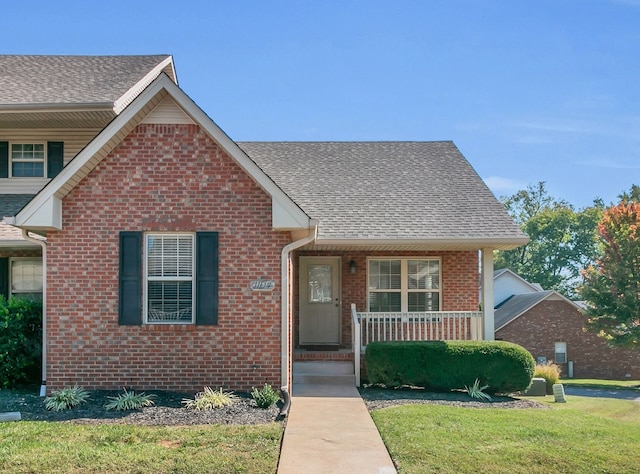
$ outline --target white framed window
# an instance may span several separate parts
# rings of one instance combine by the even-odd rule
[[[46,177],[46,148],[45,143],[11,143],[10,152],[10,159],[11,163],[10,168],[12,177]]]
[[[372,258],[368,260],[368,312],[409,312],[440,311],[441,291],[441,263],[439,258]]]
[[[554,362],[557,363],[562,364],[567,363],[567,346],[566,342],[556,342],[555,345],[555,351]]]
[[[168,234],[150,233],[145,235],[145,266],[144,305],[145,323],[194,323],[194,234]]]
[[[42,260],[38,258],[12,258],[10,261],[10,292],[12,296],[17,296],[32,299],[41,299],[43,288],[43,273]]]

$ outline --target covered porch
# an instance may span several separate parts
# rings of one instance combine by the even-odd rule
[[[346,380],[345,365],[351,364],[352,383],[360,385],[361,361],[368,344],[375,341],[464,340],[493,339],[493,249],[452,250],[387,251],[324,251],[302,250],[294,256],[293,303],[293,375],[294,381],[318,375],[331,376],[331,371],[325,366],[329,363],[339,363],[339,379]],[[312,373],[312,367],[321,374]]]

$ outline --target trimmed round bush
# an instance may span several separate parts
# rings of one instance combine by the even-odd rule
[[[405,385],[418,386],[437,391],[447,391],[461,389],[473,383],[477,379],[481,385],[488,385],[487,393],[502,393],[526,390],[529,386],[534,373],[535,361],[532,355],[520,345],[502,341],[387,341],[367,344],[365,358],[369,383],[397,387]]]

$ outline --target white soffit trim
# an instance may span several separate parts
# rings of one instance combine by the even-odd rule
[[[139,123],[169,94],[180,107],[215,140],[244,171],[268,194],[272,197],[272,212],[275,229],[284,230],[309,228],[310,219],[208,116],[165,74],[161,74],[128,106],[106,127],[39,192],[16,216],[16,226],[28,228],[47,229],[61,229],[61,212],[57,215],[56,210],[61,207],[61,200]]]

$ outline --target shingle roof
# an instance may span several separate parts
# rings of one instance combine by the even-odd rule
[[[0,105],[85,104],[112,104],[124,94],[154,68],[170,56],[167,55],[129,56],[50,56],[0,55]]]
[[[512,296],[494,310],[494,321],[495,329],[497,330],[507,324],[527,310],[547,298],[555,292],[551,290],[543,291]]]
[[[27,194],[0,194],[0,221],[3,217],[10,216],[15,216],[17,212],[21,210],[24,205],[34,196]]]
[[[404,239],[408,240],[493,239],[522,239],[526,238],[488,188],[451,141],[437,142],[251,142],[238,144],[311,218],[319,220],[318,238],[323,239]]]

